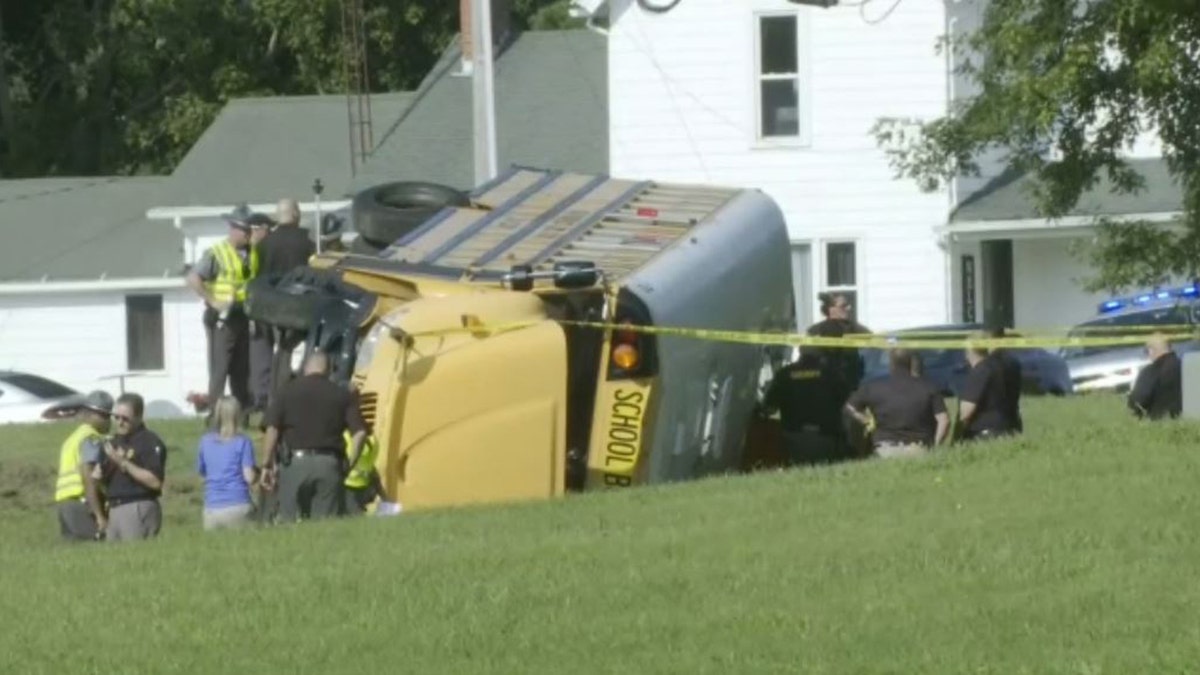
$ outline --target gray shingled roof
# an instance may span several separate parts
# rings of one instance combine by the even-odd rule
[[[601,174],[609,170],[606,38],[586,30],[524,32],[500,54],[494,65],[498,168],[514,164]],[[460,54],[456,41],[446,52],[418,92],[417,99],[383,139],[352,185],[357,189],[392,180],[426,180],[466,189],[474,187],[473,150],[472,83],[470,77],[458,75]]]
[[[44,179],[0,181],[0,237],[10,245],[0,249],[0,282],[176,276],[182,269],[182,235],[167,222],[145,220],[146,210],[158,206],[212,206],[287,196],[306,198],[316,176],[326,185],[325,196],[332,200],[364,186],[392,180],[418,179],[474,188],[470,78],[456,75],[460,53],[456,44],[448,49],[418,92],[373,95],[371,100],[377,149],[351,185],[346,101],[343,96],[278,97],[230,101],[169,177]],[[495,62],[495,79],[499,167],[518,164],[602,174],[608,172],[607,60],[605,39],[586,30],[521,33]]]
[[[1165,162],[1160,159],[1136,159],[1128,163],[1142,175],[1145,181],[1145,190],[1132,194],[1119,194],[1114,192],[1110,181],[1103,177],[1095,188],[1084,194],[1069,215],[1075,216],[1122,215],[1178,212],[1182,210],[1182,192],[1178,184],[1170,175]],[[951,223],[1002,220],[1042,219],[1035,210],[1028,188],[1028,180],[1022,180],[1020,175],[1010,172],[997,177],[962,202],[952,215]]]
[[[341,95],[234,99],[229,102],[172,173],[170,182],[158,204],[162,206],[208,206],[232,204],[244,201],[272,201],[285,195],[304,200],[310,197],[313,180],[319,177],[325,186],[324,197],[334,199],[346,193],[351,179],[350,156],[350,135],[346,97]],[[413,99],[413,93],[372,94],[370,101],[374,141],[378,141]]]
[[[167,179],[163,177],[102,178],[61,178],[0,181],[0,239],[6,244],[0,248],[0,282],[83,280],[169,276],[179,274],[182,263],[182,236],[170,223],[147,221],[145,211],[154,204]]]

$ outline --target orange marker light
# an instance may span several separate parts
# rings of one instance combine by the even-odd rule
[[[636,348],[627,344],[621,344],[614,348],[611,355],[612,363],[622,370],[630,370],[636,367],[640,360],[640,356]]]

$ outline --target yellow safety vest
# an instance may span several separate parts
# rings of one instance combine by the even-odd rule
[[[219,269],[216,278],[207,285],[214,299],[219,302],[245,302],[245,288],[248,282],[257,276],[259,268],[259,258],[256,246],[250,246],[247,270],[234,246],[229,241],[221,241],[211,248]]]
[[[358,461],[351,467],[343,486],[355,489],[366,488],[370,483],[371,476],[375,470],[375,463],[378,456],[378,445],[373,436],[368,435],[364,441]],[[345,449],[348,460],[353,459],[352,455],[353,445],[351,435],[348,431],[344,433]]]
[[[81,457],[81,447],[84,441],[93,438],[99,439],[104,436],[88,424],[83,423],[63,443],[60,450],[59,467],[55,493],[55,502],[61,502],[82,499],[85,495],[84,483],[79,468]]]

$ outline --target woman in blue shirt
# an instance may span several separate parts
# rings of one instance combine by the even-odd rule
[[[256,482],[257,474],[253,443],[240,429],[241,412],[239,404],[235,398],[227,396],[220,398],[214,407],[213,429],[200,439],[197,457],[197,470],[205,482],[205,496],[203,516],[203,526],[205,530],[240,527],[250,522],[254,507],[251,495],[251,486]]]

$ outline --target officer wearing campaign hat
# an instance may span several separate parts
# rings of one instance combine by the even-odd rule
[[[227,237],[209,248],[187,275],[187,283],[204,302],[203,322],[208,340],[209,360],[208,401],[212,404],[225,394],[227,381],[232,394],[247,411],[254,405],[249,392],[250,348],[250,325],[244,310],[247,284],[259,273],[258,253],[252,243],[252,223],[259,219],[244,203],[225,217],[229,227]]]
[[[93,476],[93,470],[101,462],[104,436],[109,431],[114,401],[108,393],[99,390],[91,392],[81,399],[68,402],[66,406],[75,409],[79,425],[62,444],[59,455],[59,464],[54,497],[58,512],[61,536],[70,541],[96,541],[106,528],[106,515],[100,490]]]

